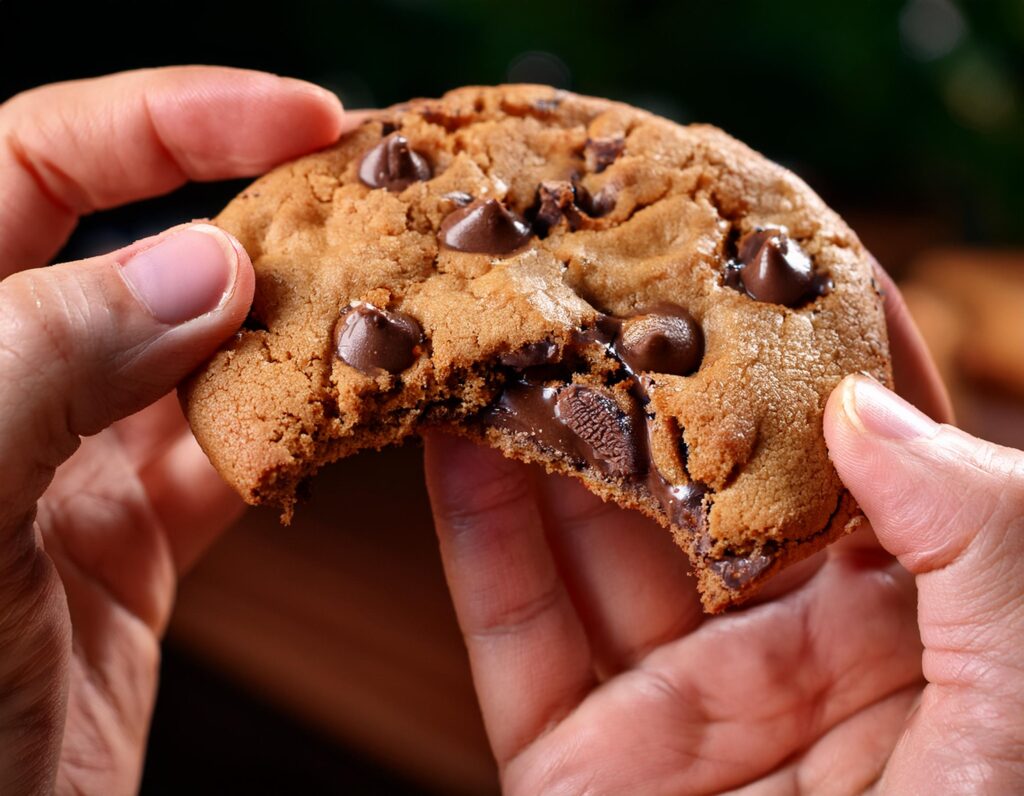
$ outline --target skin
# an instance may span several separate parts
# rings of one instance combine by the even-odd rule
[[[435,435],[426,443],[427,476],[446,574],[469,655],[487,732],[507,794],[927,794],[1014,794],[1024,789],[1024,453],[989,444],[937,422],[868,378],[855,376],[842,381],[828,401],[823,429],[835,466],[872,524],[784,572],[743,608],[712,618],[703,615],[685,561],[664,530],[634,513],[603,503],[571,480],[548,476],[463,440]],[[948,400],[896,288],[881,270],[898,389],[937,420],[951,419]]]
[[[186,68],[135,72],[35,89],[0,106],[0,365],[0,606],[0,794],[66,793],[125,794],[136,791],[157,682],[159,642],[171,610],[177,579],[242,510],[241,502],[216,475],[187,429],[172,389],[241,324],[251,302],[254,278],[249,259],[239,246],[236,278],[221,308],[184,324],[160,324],[128,290],[116,271],[135,253],[155,245],[164,235],[91,260],[39,269],[55,254],[82,214],[172,190],[188,180],[211,180],[260,174],[280,162],[329,144],[350,124],[334,96],[311,85],[263,74],[230,69]]]
[[[462,441],[434,435],[427,443],[428,478],[445,567],[502,781],[508,793],[857,793],[1016,792],[1022,785],[1021,523],[1024,473],[1021,454],[979,442],[854,379],[841,383],[827,406],[825,432],[837,468],[874,525],[783,574],[746,608],[709,620],[702,615],[684,561],[665,533],[640,517],[601,503],[573,483],[547,476]],[[251,175],[330,142],[354,124],[331,95],[306,84],[239,70],[192,68],[143,71],[37,89],[0,106],[0,516],[0,793],[130,793],[136,791],[155,692],[159,649],[178,578],[237,515],[242,505],[214,473],[190,435],[170,391],[240,325],[251,302],[254,278],[246,252],[225,236],[220,241],[235,270],[219,306],[189,321],[161,324],[123,279],[125,263],[182,232],[177,229],[105,256],[43,269],[82,214],[171,190],[183,182]],[[949,419],[948,403],[894,286],[886,283],[898,387],[934,418]]]

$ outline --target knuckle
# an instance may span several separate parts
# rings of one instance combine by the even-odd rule
[[[550,582],[534,593],[522,596],[517,600],[504,601],[494,606],[464,631],[466,637],[477,641],[489,638],[514,636],[522,633],[550,615],[560,607],[564,594],[561,584],[553,577]]]
[[[445,519],[452,536],[457,538],[492,524],[496,516],[513,510],[530,500],[530,491],[526,478],[514,478],[496,479],[474,484],[464,490],[445,506]]]

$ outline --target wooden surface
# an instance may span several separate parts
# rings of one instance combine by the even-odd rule
[[[952,396],[958,425],[972,434],[1004,445],[1024,449],[1024,251],[969,249],[936,249],[919,256],[902,285],[904,295]]]
[[[171,640],[238,682],[345,743],[351,744],[440,793],[486,794],[498,791],[496,774],[474,698],[465,652],[447,594],[423,485],[419,446],[409,445],[402,449],[361,455],[325,470],[315,483],[314,495],[297,513],[292,527],[280,527],[275,513],[251,510],[183,582],[171,628]]]

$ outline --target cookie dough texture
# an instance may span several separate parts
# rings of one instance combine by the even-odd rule
[[[872,277],[872,261],[852,231],[798,178],[711,126],[681,126],[629,106],[537,86],[464,87],[436,100],[415,100],[377,113],[331,148],[280,167],[245,189],[214,222],[239,238],[253,259],[257,278],[256,298],[247,324],[183,387],[182,400],[196,437],[220,473],[251,504],[276,504],[290,518],[297,489],[325,462],[400,441],[426,425],[442,426],[497,447],[507,455],[579,477],[598,495],[648,514],[667,526],[690,557],[707,610],[716,611],[743,599],[780,568],[811,553],[855,527],[861,517],[828,460],[821,416],[830,391],[847,374],[863,370],[891,384],[882,300]],[[638,478],[584,456],[571,455],[508,421],[508,392],[524,375],[574,403],[564,417],[582,412],[604,440],[608,424],[646,438]],[[628,318],[665,303],[684,308],[703,331],[703,356],[689,375],[642,373],[631,379],[596,329],[604,317]],[[764,229],[783,231],[831,288],[788,307],[751,297],[726,274],[746,239]],[[337,354],[336,327],[352,306],[379,308],[417,321],[423,334],[402,371],[354,368]],[[525,222],[536,232],[509,252],[462,251],[445,244],[444,219],[491,198],[510,213],[511,247]],[[690,490],[690,511],[673,511],[653,492],[648,471],[657,473],[665,489]],[[414,157],[377,148],[401,135]]]

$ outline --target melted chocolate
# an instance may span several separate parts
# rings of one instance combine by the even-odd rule
[[[727,264],[724,280],[727,285],[743,290],[755,300],[795,307],[815,297],[827,294],[832,289],[832,282],[827,276],[815,274],[809,257],[795,241],[791,240],[785,230],[777,228],[758,228],[742,236],[738,244],[738,260]]]
[[[727,555],[722,558],[709,561],[708,566],[720,576],[727,588],[734,590],[744,587],[765,571],[773,563],[773,558],[760,552],[755,552],[738,556]]]
[[[384,188],[390,191],[401,191],[413,182],[430,179],[432,172],[430,165],[424,157],[410,148],[408,140],[396,131],[387,136],[364,156],[359,169],[359,177],[362,182],[372,188]]]
[[[530,226],[518,216],[507,209],[495,199],[476,201],[449,214],[441,224],[439,235],[443,246],[459,251],[500,255],[509,253],[525,245],[533,235]]]
[[[517,374],[481,418],[485,425],[527,435],[541,448],[559,455],[576,468],[591,467],[611,478],[645,488],[673,524],[694,533],[703,525],[706,486],[696,481],[672,485],[652,462],[650,436],[652,426],[643,409],[648,404],[646,385],[651,379],[628,366],[623,367],[627,380],[627,395],[617,399],[607,388],[571,383],[573,360],[582,360],[585,346],[603,345],[609,356],[620,359],[625,330],[631,320],[599,315],[594,324],[576,332],[571,341],[561,348],[549,341],[534,342],[500,357],[500,362]],[[656,304],[643,317],[693,321],[691,316],[677,305]],[[672,350],[677,343],[670,339],[658,356],[678,364],[678,353]],[[684,349],[692,349],[693,329],[686,329]],[[664,323],[655,323],[655,334],[662,334]],[[673,326],[667,337],[683,334]],[[697,364],[686,363],[686,369],[699,365],[699,354]]]
[[[686,484],[673,485],[663,477],[656,467],[652,467],[646,483],[647,488],[659,503],[662,509],[674,525],[695,532],[703,523],[703,501],[708,492],[706,485],[693,481]]]
[[[570,429],[555,418],[555,409],[560,388],[522,381],[506,386],[495,405],[485,412],[483,419],[486,425],[527,435],[541,448],[561,454],[575,467],[581,467],[586,463],[577,450],[576,437]]]
[[[527,344],[516,350],[503,354],[498,358],[501,364],[512,368],[521,369],[550,364],[556,361],[558,354],[558,346],[550,341],[542,341]]]
[[[385,372],[396,374],[406,369],[414,363],[418,355],[423,334],[421,328],[415,319],[404,313],[384,310],[363,302],[348,307],[336,323],[333,336],[335,353],[341,360],[365,374],[375,376]]]

